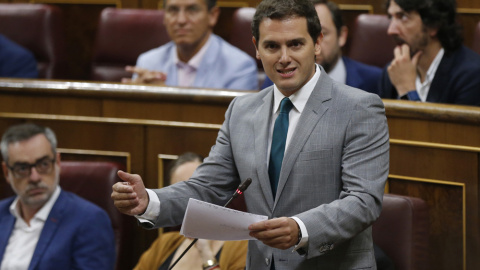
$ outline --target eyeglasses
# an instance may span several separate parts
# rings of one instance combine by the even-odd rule
[[[31,173],[31,168],[34,167],[39,174],[48,174],[52,171],[53,165],[56,160],[56,158],[51,159],[51,158],[46,157],[46,158],[41,159],[32,164],[28,163],[16,163],[12,166],[7,165],[8,168],[12,171],[15,178],[19,179],[29,177]]]

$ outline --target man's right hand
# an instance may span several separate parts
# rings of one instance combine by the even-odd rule
[[[124,182],[119,182],[115,183],[112,187],[113,191],[111,195],[115,205],[120,212],[129,215],[139,215],[143,214],[146,210],[149,202],[149,198],[143,182],[140,176],[135,174],[130,174],[119,170],[117,174]]]
[[[134,79],[128,78],[122,78],[122,83],[144,84],[165,85],[166,77],[167,79],[166,74],[162,72],[149,70],[140,68],[135,66],[126,66],[125,70],[129,72],[136,73],[137,75],[138,76]]]
[[[402,45],[398,46],[394,49],[394,58],[390,65],[388,66],[387,70],[391,81],[397,91],[399,96],[403,96],[410,91],[416,89],[416,85],[415,83],[417,75],[417,65],[420,57],[423,51],[418,51],[412,58],[410,55],[410,47],[406,44]]]

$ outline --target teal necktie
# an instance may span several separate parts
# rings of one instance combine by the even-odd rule
[[[275,198],[278,184],[281,167],[284,155],[287,135],[289,123],[289,113],[293,106],[293,105],[289,98],[285,97],[281,102],[280,107],[280,112],[275,122],[274,127],[272,138],[271,150],[270,155],[269,166],[268,170],[273,197]]]

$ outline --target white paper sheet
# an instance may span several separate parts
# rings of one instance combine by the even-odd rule
[[[256,238],[249,236],[248,226],[254,223],[269,219],[267,216],[258,215],[235,210],[223,207],[194,199],[190,198],[187,207],[180,233],[187,237],[214,240],[253,240]]]

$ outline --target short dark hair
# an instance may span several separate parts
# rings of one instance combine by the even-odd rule
[[[2,139],[0,144],[1,152],[4,162],[7,163],[8,161],[8,146],[13,143],[27,140],[39,134],[43,134],[47,139],[50,143],[52,151],[54,155],[56,154],[57,140],[54,132],[50,128],[30,123],[15,125],[7,129],[7,131],[3,134]]]
[[[315,42],[321,33],[321,26],[315,9],[312,3],[308,0],[263,0],[257,7],[252,23],[252,33],[257,42],[259,41],[259,25],[264,18],[277,19],[282,19],[294,17],[305,17],[307,21],[307,25],[308,31],[314,42]]]
[[[461,33],[461,28],[457,22],[456,15],[456,0],[386,0],[386,8],[388,9],[391,1],[393,1],[405,11],[408,12],[414,11],[418,12],[424,25],[428,28],[434,28],[438,29],[437,36],[443,48],[447,51],[451,51],[456,49],[462,44],[463,40]]]
[[[211,10],[215,5],[216,7],[216,0],[205,0],[208,8],[208,10]],[[167,7],[166,6],[166,4],[167,0],[164,0],[163,3],[163,8]]]
[[[333,2],[326,0],[309,0],[315,5],[313,6],[320,4],[325,4],[329,10],[330,12],[337,31],[337,34],[339,34],[341,29],[344,25],[344,21],[343,20],[341,11],[339,7]],[[322,19],[320,19],[320,23],[322,23]]]
[[[171,178],[171,177],[177,168],[186,163],[191,162],[197,161],[201,163],[202,163],[204,158],[200,155],[196,153],[191,152],[187,152],[182,154],[170,165],[169,171],[169,178]]]

